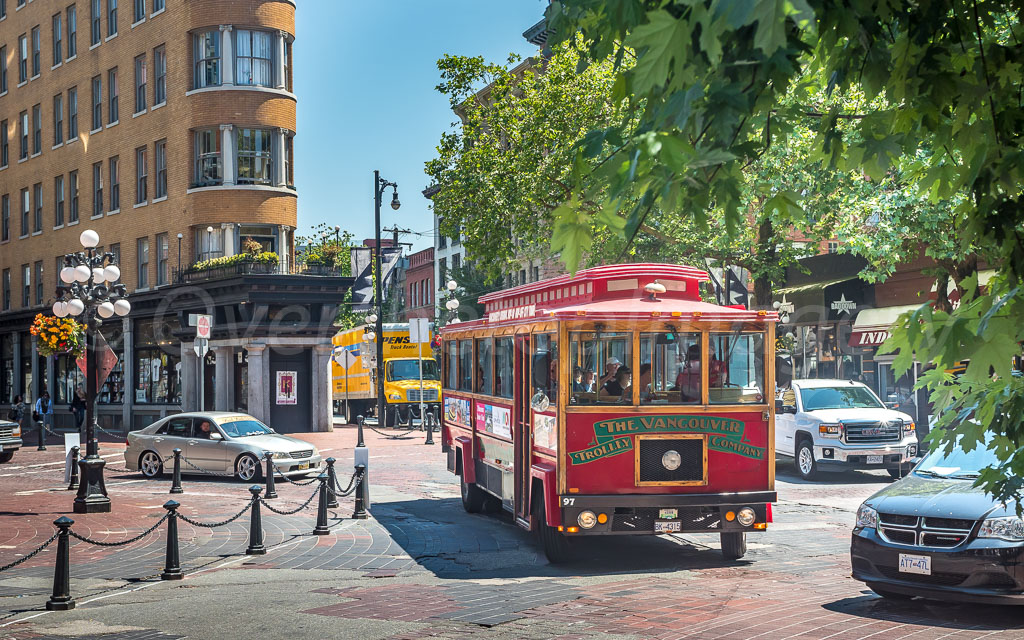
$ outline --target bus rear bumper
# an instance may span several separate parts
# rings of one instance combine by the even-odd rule
[[[559,496],[563,526],[559,529],[570,535],[648,535],[667,533],[710,533],[726,531],[763,531],[770,519],[769,503],[777,501],[777,494],[773,491],[693,495],[577,495]],[[755,516],[754,523],[743,526],[735,516],[739,510],[746,507],[753,509]],[[580,515],[589,511],[597,517],[597,523],[589,530],[581,525],[591,519]]]

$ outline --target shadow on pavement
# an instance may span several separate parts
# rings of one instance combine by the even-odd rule
[[[929,600],[918,598],[911,600],[892,600],[883,598],[865,589],[862,596],[842,599],[823,605],[826,610],[869,619],[907,624],[914,624],[951,629],[982,631],[997,631],[1009,629],[1024,629],[1024,624],[1021,620],[1019,607],[1003,605],[990,605]]]

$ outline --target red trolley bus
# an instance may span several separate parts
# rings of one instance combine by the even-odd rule
[[[702,302],[697,288],[709,275],[697,268],[663,264],[630,264],[594,268],[485,295],[485,318],[449,325],[442,330],[444,415],[442,433],[448,469],[460,477],[462,500],[467,511],[504,507],[521,527],[537,532],[549,560],[565,560],[576,536],[719,532],[724,555],[735,560],[746,553],[746,532],[765,530],[774,500],[774,313],[735,309]]]

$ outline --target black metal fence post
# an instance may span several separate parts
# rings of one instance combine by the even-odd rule
[[[71,462],[70,483],[66,490],[77,490],[79,487],[79,465],[78,465],[80,449],[78,446],[73,446],[70,451]]]
[[[365,507],[364,494],[364,487],[365,465],[360,464],[356,466],[357,477],[356,479],[355,502],[355,509],[353,515],[353,519],[368,519],[368,514]]]
[[[336,473],[334,466],[336,461],[333,457],[329,457],[325,461],[327,465],[327,483],[329,488],[327,504],[327,508],[337,508],[339,505],[334,490],[337,486]]]
[[[46,451],[44,429],[44,421],[37,421],[37,451]]]
[[[327,525],[327,478],[326,474],[322,473],[317,477],[320,482],[318,502],[317,520],[316,525],[313,531],[313,535],[328,535],[330,532]]]
[[[268,552],[264,544],[264,532],[262,526],[260,507],[260,497],[259,495],[263,488],[258,485],[253,485],[249,489],[252,495],[253,504],[251,510],[249,540],[249,545],[246,550],[246,555],[263,555]]]
[[[184,492],[181,484],[181,463],[180,465],[181,451],[180,447],[173,449],[174,462],[173,467],[172,486],[169,492],[171,494],[180,494]]]
[[[275,477],[274,479],[275,468],[272,459],[273,453],[268,451],[264,454],[266,461],[266,490],[264,495],[264,499],[274,499],[278,498],[275,486]]]
[[[162,505],[168,512],[165,561],[165,566],[161,576],[161,580],[181,580],[184,576],[180,566],[177,521],[177,513],[176,509],[180,506],[178,502],[171,500]]]
[[[50,598],[45,604],[47,610],[69,610],[75,608],[75,602],[70,593],[70,575],[69,530],[74,521],[66,516],[62,516],[52,523],[58,527],[57,547],[52,594]]]
[[[426,433],[426,439],[424,443],[426,445],[434,445],[433,434],[434,415],[433,411],[423,411],[423,420]]]

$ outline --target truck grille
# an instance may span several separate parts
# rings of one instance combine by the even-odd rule
[[[612,532],[619,532],[629,531],[634,532],[653,532],[655,521],[659,519],[659,507],[617,507],[612,518]],[[681,521],[683,530],[721,529],[721,516],[717,509],[703,507],[679,508],[677,520]]]
[[[407,393],[408,402],[434,402],[438,401],[438,390],[434,389],[424,389],[422,399],[420,398],[420,389],[410,389]]]
[[[877,443],[900,442],[902,435],[902,421],[893,421],[891,422],[843,422],[843,440],[849,444],[872,444]]]
[[[882,538],[894,544],[910,546],[922,546],[944,548],[957,547],[969,537],[974,527],[975,521],[967,519],[937,518],[909,516],[894,514],[879,514],[878,531]]]
[[[13,426],[0,425],[0,437],[13,437]]]
[[[704,466],[704,438],[651,438],[637,437],[638,482],[693,483],[701,483],[706,482]],[[680,466],[672,471],[663,465],[663,456],[670,450],[677,452],[682,460]]]
[[[290,452],[290,456],[294,459],[301,459],[308,458],[312,456],[313,452],[312,450],[303,450],[297,451]]]

